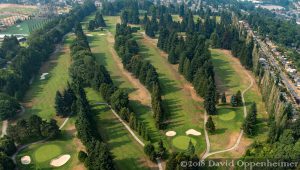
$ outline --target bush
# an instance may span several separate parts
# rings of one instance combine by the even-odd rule
[[[78,160],[81,162],[85,162],[85,161],[88,156],[84,151],[79,151],[78,156]]]

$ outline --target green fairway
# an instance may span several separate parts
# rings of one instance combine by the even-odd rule
[[[220,105],[217,107],[218,111],[218,115],[212,117],[216,126],[216,131],[214,134],[210,134],[209,136],[211,144],[211,148],[214,152],[214,150],[226,149],[233,146],[234,143],[237,138],[241,128],[242,123],[244,120],[244,116],[243,107],[239,107],[233,108],[230,105],[230,95],[235,94],[238,90],[242,91],[246,89],[250,84],[250,79],[243,68],[237,63],[237,59],[231,56],[228,51],[224,51],[216,49],[211,49],[212,59],[215,71],[217,86],[219,92],[225,92],[227,96],[227,105]],[[248,111],[251,102],[256,102],[258,111],[258,118],[261,123],[261,129],[264,129],[264,131],[259,132],[258,139],[265,139],[267,130],[266,129],[264,120],[268,116],[265,114],[264,105],[262,101],[261,96],[255,83],[244,95],[246,104]],[[244,138],[247,142],[245,143],[251,143],[248,138]],[[240,147],[247,147],[247,145],[245,144]],[[223,156],[227,156],[224,153]]]
[[[187,81],[177,73],[177,69],[172,66],[167,60],[167,58],[163,57],[160,50],[155,45],[148,41],[144,39],[140,33],[136,33],[135,36],[138,41],[140,47],[141,53],[139,53],[153,64],[157,71],[159,75],[159,80],[161,85],[163,97],[163,106],[169,118],[169,124],[166,130],[172,130],[176,131],[178,135],[185,135],[185,131],[192,129],[202,132],[203,118],[203,113],[202,102],[196,102],[192,97],[188,88],[183,88],[188,85]],[[194,137],[198,141],[196,149],[197,153],[203,152],[205,148],[204,136]],[[169,144],[171,141],[169,138]]]
[[[4,30],[0,32],[0,34],[24,34],[28,35],[33,31],[39,28],[40,28],[48,22],[51,20],[39,19],[30,19],[32,20],[27,20],[23,21],[19,24],[16,24],[11,26]]]
[[[68,68],[70,66],[71,60],[69,52],[69,46],[73,36],[68,35],[61,50],[54,56],[49,59],[42,67],[39,73],[35,77],[33,83],[30,87],[25,96],[24,100],[25,106],[27,106],[25,115],[28,116],[31,114],[36,114],[40,116],[45,119],[49,119],[55,116],[54,102],[55,96],[57,90],[63,90],[66,86],[69,79]],[[40,80],[41,73],[50,73],[47,75],[45,80]]]
[[[151,107],[143,104],[138,100],[132,100],[132,98],[136,98],[138,95],[137,91],[132,83],[125,77],[113,58],[113,44],[108,41],[109,36],[112,38],[114,37],[108,34],[107,31],[101,31],[97,30],[92,32],[87,31],[84,26],[83,26],[85,33],[89,35],[88,40],[90,44],[91,49],[96,58],[98,62],[106,67],[110,74],[113,80],[114,84],[120,88],[125,90],[129,93],[130,101],[130,105],[134,112],[138,114],[138,118],[143,121],[146,125],[154,142],[158,142],[159,138],[165,138],[165,136],[162,136],[158,130],[155,126],[155,123],[152,115],[153,115]],[[109,16],[105,16],[104,18],[108,26],[109,31],[114,34],[116,25],[119,19],[115,16],[113,17]],[[94,18],[94,16],[89,16],[84,20],[83,25],[86,24],[89,20]],[[149,103],[150,106],[150,100]]]
[[[71,63],[71,59],[69,51],[69,47],[71,42],[74,37],[70,34],[69,34],[58,52],[53,55],[49,60],[42,65],[39,74],[36,75],[32,84],[27,92],[23,101],[23,105],[26,107],[26,111],[21,118],[28,117],[32,114],[36,114],[40,116],[44,119],[48,119],[55,118],[54,99],[57,90],[63,90],[66,86],[69,79],[68,69]],[[61,167],[55,169],[60,169],[64,170],[68,169],[72,169],[77,166],[82,166],[77,159],[77,151],[82,148],[81,144],[76,137],[76,130],[74,126],[75,122],[74,118],[70,118],[66,125],[62,130],[62,134],[60,138],[54,141],[47,141],[44,143],[40,143],[31,145],[20,153],[17,157],[18,164],[21,169],[51,169],[50,160],[63,154],[71,154],[71,159],[66,164]],[[20,158],[28,154],[31,157],[32,163],[28,165],[21,165]],[[41,74],[46,72],[49,73],[44,80],[40,80]],[[59,127],[64,119],[57,119]]]
[[[220,108],[218,111],[218,117],[222,120],[226,121],[234,119],[236,115],[235,109],[233,108]]]
[[[93,111],[96,116],[100,133],[105,140],[107,142],[114,157],[114,162],[117,169],[149,169],[149,167],[156,165],[148,160],[147,156],[143,153],[143,147],[138,143],[135,140],[130,133],[126,130],[124,126],[113,114],[109,108],[105,105],[95,105],[95,103],[100,102],[104,102],[101,96],[96,93],[100,92],[97,92],[89,88],[86,90],[88,99],[92,106]]]
[[[39,163],[46,162],[44,161],[50,160],[57,157],[62,154],[62,149],[59,145],[53,144],[46,144],[37,148],[35,152],[33,157],[36,162]]]
[[[172,141],[173,146],[174,146],[179,149],[184,150],[186,150],[188,147],[190,141],[192,142],[194,146],[197,144],[196,140],[194,138],[187,136],[179,136],[175,137]]]
[[[147,167],[153,166],[154,164],[150,162],[143,152],[143,148],[133,139],[123,126],[105,106],[96,106],[92,109],[98,111],[94,114],[98,114],[99,130],[106,139],[112,152],[115,157],[114,161],[116,165],[120,169],[148,169]],[[91,15],[85,19],[83,23],[84,32],[88,35],[88,40],[92,51],[95,57],[98,62],[106,67],[110,74],[114,82],[119,88],[124,89],[129,92],[129,95],[132,96],[136,95],[136,91],[130,81],[127,80],[121,73],[119,68],[112,57],[113,44],[108,41],[108,34],[107,30],[103,31],[97,30],[91,32],[87,30],[85,26],[89,20],[94,18],[94,15]],[[151,108],[148,107],[136,101],[130,100],[130,104],[133,111],[139,114],[147,117],[154,122],[152,117]],[[108,26],[108,30],[113,34],[114,34],[117,21],[119,17],[109,17],[105,16],[104,18]],[[96,94],[99,93],[87,88],[87,96],[91,103],[99,102],[103,101],[100,95]],[[153,139],[155,139],[155,133],[159,135],[159,133],[154,126],[153,131],[149,130]],[[105,110],[99,114],[101,110]]]

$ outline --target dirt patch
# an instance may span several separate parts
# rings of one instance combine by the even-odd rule
[[[82,163],[78,165],[75,165],[73,168],[72,166],[72,170],[85,170],[86,169],[83,163]]]
[[[134,78],[134,76],[124,68],[120,58],[119,57],[116,52],[112,47],[114,46],[112,45],[109,48],[110,51],[112,55],[112,57],[121,73],[123,76],[125,78],[136,88],[135,93],[137,94],[132,94],[132,92],[129,96],[131,100],[136,100],[140,101],[143,105],[151,106],[151,96],[149,92],[144,85],[142,85],[138,79]],[[109,31],[107,38],[107,40],[110,44],[114,44],[114,39],[111,33]]]

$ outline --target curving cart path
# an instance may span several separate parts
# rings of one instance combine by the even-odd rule
[[[210,156],[215,154],[222,153],[226,152],[231,151],[237,148],[240,143],[241,140],[244,132],[245,131],[241,130],[239,135],[234,145],[231,147],[227,149],[217,151],[213,152],[210,152],[210,147],[211,147],[208,135],[208,133],[205,126],[206,122],[208,117],[207,118],[207,114],[205,111],[204,124],[204,128],[206,144],[207,144],[206,150],[204,154],[201,159],[203,160]],[[245,71],[250,80],[250,84],[247,88],[243,90],[241,95],[242,97],[243,106],[244,116],[245,118],[247,115],[247,109],[245,103],[244,94],[253,86],[254,82],[253,78],[251,77],[247,71]]]

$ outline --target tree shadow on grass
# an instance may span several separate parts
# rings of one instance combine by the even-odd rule
[[[93,52],[94,57],[95,55],[95,60],[100,64],[106,67],[108,66],[106,54],[103,52]]]
[[[222,84],[226,85],[227,88],[235,88],[240,86],[232,84],[230,78],[235,75],[235,72],[230,69],[226,68],[223,67],[230,64],[230,63],[221,59],[213,57],[213,63],[215,72],[220,78]],[[218,56],[219,55],[213,54],[214,57],[214,55]],[[223,74],[220,74],[221,73]]]
[[[140,159],[144,159],[142,158],[133,159],[131,158],[125,158],[123,159],[119,159],[115,160],[116,163],[118,168],[123,169],[127,169],[128,167],[128,169],[132,168],[137,169],[149,169],[149,168],[150,167],[143,166],[149,164],[145,161]],[[158,168],[157,167],[154,167],[150,168],[151,169],[153,170]],[[126,154],[125,152],[124,154]]]
[[[153,117],[153,113],[151,107],[144,105],[139,101],[135,100],[130,100],[130,106],[132,109],[137,115],[139,120],[143,122],[147,128],[148,131],[151,137],[152,142],[157,142],[160,138],[159,131],[155,126],[155,121]],[[150,114],[144,117],[142,116],[146,114]],[[150,120],[146,118],[150,118],[152,120]]]
[[[224,134],[227,130],[227,128],[217,128],[216,126],[216,129],[214,133],[212,135]]]

